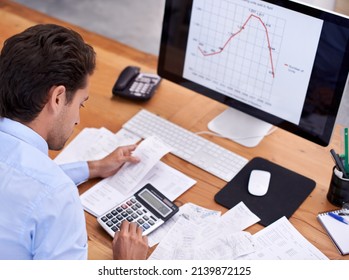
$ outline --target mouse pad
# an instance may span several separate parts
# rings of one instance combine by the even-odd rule
[[[263,158],[257,157],[248,162],[242,170],[222,189],[215,195],[215,201],[225,207],[229,209],[233,207],[240,202],[243,201],[248,208],[261,219],[258,223],[266,227],[283,216],[290,217],[302,203],[312,191],[315,187],[316,183],[312,180],[299,174],[278,165]],[[271,175],[268,191],[264,196],[253,196],[248,191],[248,184],[250,172],[255,169],[269,171]]]

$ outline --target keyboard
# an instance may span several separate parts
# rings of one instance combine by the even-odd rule
[[[158,137],[173,148],[171,153],[188,162],[212,174],[225,181],[229,182],[242,168],[248,161],[247,159],[236,154],[200,136],[150,112],[143,109],[134,116],[123,125],[123,128],[133,133],[142,138],[146,138],[153,135]]]

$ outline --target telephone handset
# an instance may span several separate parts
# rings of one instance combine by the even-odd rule
[[[139,100],[144,101],[150,99],[153,95],[155,91],[161,80],[159,76],[155,74],[145,73],[140,73],[140,68],[136,66],[128,66],[121,72],[113,87],[112,91],[113,95],[127,98],[135,100]]]

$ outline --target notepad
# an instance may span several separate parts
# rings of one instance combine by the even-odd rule
[[[317,217],[319,221],[327,232],[329,236],[332,240],[334,244],[342,255],[344,255],[349,254],[349,225],[346,224],[339,221],[328,215],[329,212],[336,213],[334,214],[338,214],[343,210],[334,210],[336,211],[332,211],[321,213],[319,213]],[[349,220],[349,216],[346,216],[346,219]]]

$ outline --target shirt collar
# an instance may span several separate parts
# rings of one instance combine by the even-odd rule
[[[35,147],[45,154],[49,155],[48,154],[48,145],[47,143],[40,135],[30,128],[16,121],[6,118],[0,118],[0,131],[4,132],[17,138]]]

